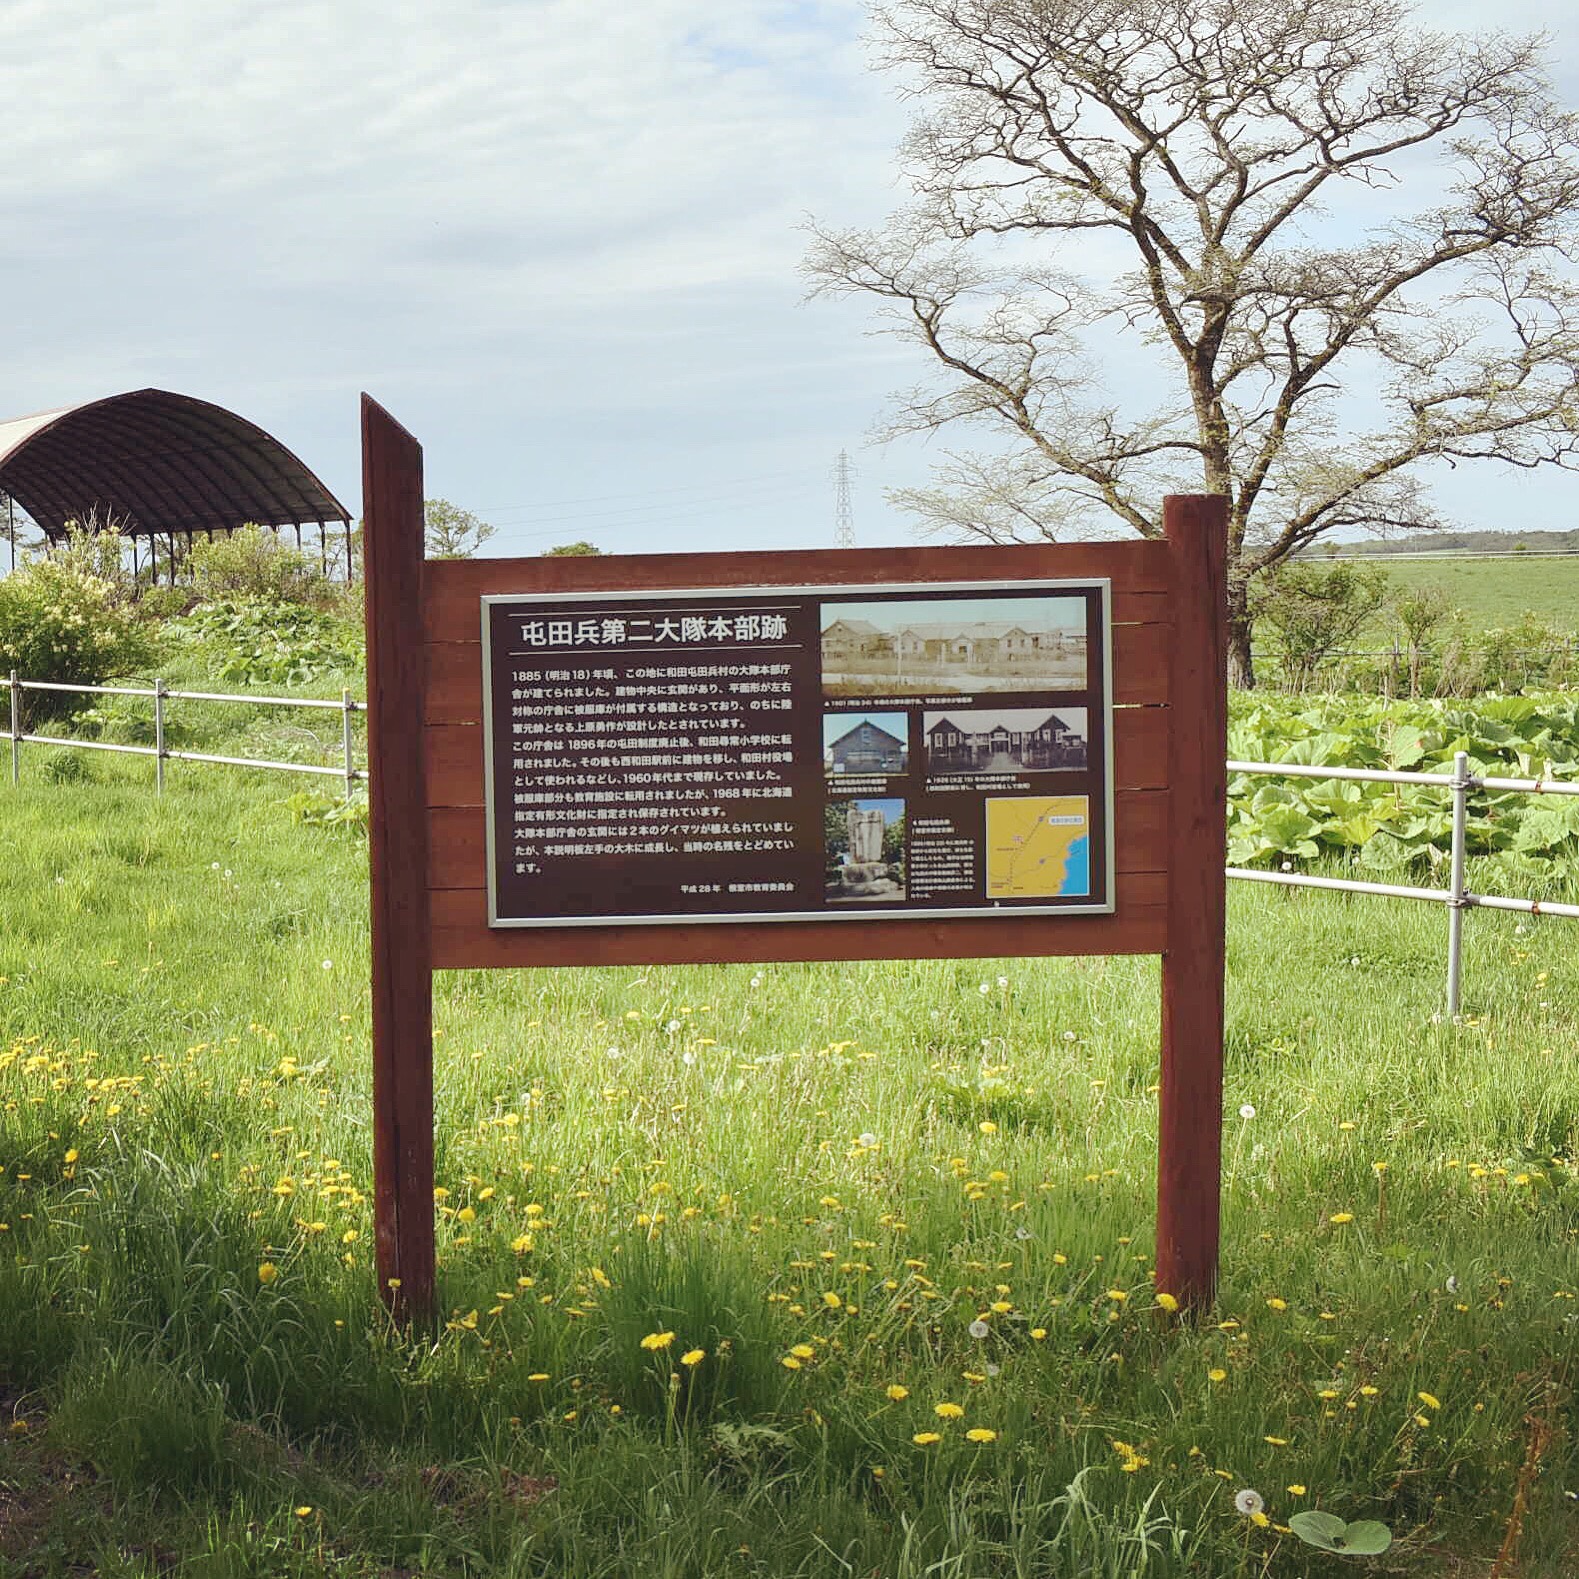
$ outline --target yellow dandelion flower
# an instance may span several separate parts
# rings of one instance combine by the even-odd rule
[[[1305,1496],[1308,1488],[1304,1484],[1298,1483],[1294,1483],[1287,1486],[1288,1493],[1295,1496]]]
[[[1266,1301],[1268,1307],[1274,1311],[1279,1312],[1285,1311],[1288,1307],[1286,1301],[1279,1297],[1273,1296]]]
[[[315,1509],[310,1505],[301,1505],[294,1508],[295,1516],[299,1519],[305,1519],[311,1516]]]
[[[985,1444],[995,1441],[997,1437],[997,1432],[991,1429],[980,1427],[969,1429],[966,1433],[967,1440],[977,1443]]]
[[[693,1367],[700,1363],[706,1356],[706,1349],[694,1348],[681,1356],[680,1363],[687,1367]]]
[[[650,1351],[659,1351],[667,1349],[673,1342],[675,1335],[674,1331],[661,1331],[648,1334],[639,1341],[642,1349]]]
[[[1175,1296],[1167,1292],[1159,1292],[1156,1296],[1156,1303],[1162,1310],[1168,1313],[1175,1313],[1179,1308],[1179,1302]]]
[[[545,1382],[550,1379],[549,1373],[533,1373],[528,1376],[528,1382],[538,1383]]]
[[[1117,1303],[1123,1303],[1127,1301],[1128,1295],[1126,1291],[1114,1288],[1107,1291],[1107,1297],[1111,1300]]]
[[[1330,1215],[1329,1222],[1333,1224],[1340,1225],[1349,1223],[1354,1220],[1354,1214],[1349,1212],[1338,1212]]]
[[[1281,1447],[1289,1445],[1289,1440],[1273,1435],[1267,1435],[1262,1439],[1270,1445]]]
[[[825,1291],[821,1296],[824,1306],[829,1309],[839,1309],[843,1303],[839,1294],[833,1291]]]
[[[802,1363],[800,1359],[793,1355],[786,1355],[781,1359],[780,1363],[782,1367],[790,1370],[797,1370],[802,1367]]]
[[[1373,1385],[1368,1384],[1360,1386],[1359,1391],[1362,1396],[1369,1397],[1373,1397],[1379,1395],[1379,1389]]]
[[[990,1135],[996,1133],[998,1129],[997,1123],[989,1120],[982,1120],[978,1127],[981,1134]]]
[[[1440,1410],[1442,1406],[1439,1400],[1428,1392],[1421,1391],[1417,1393],[1418,1400],[1432,1410]]]
[[[800,1343],[791,1346],[789,1352],[796,1357],[805,1360],[813,1358],[815,1354],[814,1348],[810,1344]]]
[[[1268,1515],[1260,1511],[1252,1513],[1249,1517],[1252,1524],[1259,1528],[1265,1528],[1269,1527],[1271,1521]]]
[[[934,1412],[938,1417],[946,1419],[956,1419],[962,1417],[965,1412],[962,1406],[951,1402],[943,1402],[934,1406]]]
[[[935,1444],[941,1440],[941,1434],[934,1431],[922,1431],[913,1435],[912,1440],[916,1445],[925,1446]]]
[[[265,1261],[258,1266],[257,1273],[258,1281],[262,1284],[266,1285],[273,1282],[278,1277],[278,1268],[273,1262]]]
[[[909,1396],[909,1389],[901,1384],[890,1384],[885,1390],[887,1398],[893,1401],[901,1401]]]
[[[1422,1414],[1414,1414],[1413,1419],[1415,1424],[1422,1429],[1429,1428],[1432,1422],[1429,1418]]]
[[[1224,1381],[1227,1377],[1227,1373],[1225,1369],[1219,1368],[1214,1368],[1209,1370],[1207,1374],[1210,1381],[1217,1383]]]
[[[1033,1340],[1040,1341],[1044,1340],[1047,1335],[1047,1329],[1040,1327],[1035,1327],[1030,1330],[1030,1336]]]

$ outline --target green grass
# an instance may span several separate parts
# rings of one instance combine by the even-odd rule
[[[1462,609],[1478,629],[1508,628],[1530,611],[1559,630],[1579,630],[1579,557],[1517,558],[1464,558],[1416,560],[1395,556],[1378,556],[1365,562],[1379,564],[1400,588],[1435,586],[1444,590],[1453,605]]]
[[[1387,1520],[1400,1539],[1378,1572],[1484,1573],[1504,1538],[1528,1461],[1519,1574],[1567,1575],[1578,1561],[1573,1385],[1579,1338],[1579,928],[1482,912],[1467,918],[1466,1022],[1440,1022],[1444,919],[1433,907],[1238,887],[1231,893],[1224,1267],[1217,1320],[1180,1326],[1158,1309],[1151,1285],[1159,975],[1151,959],[466,973],[436,979],[442,1324],[431,1335],[391,1331],[372,1286],[365,855],[354,836],[290,820],[290,780],[176,764],[162,801],[146,789],[147,763],[99,760],[90,783],[48,784],[31,750],[21,789],[0,785],[0,1405],[0,1575],[294,1574],[915,1576],[1339,1575],[1355,1568],[1278,1532],[1301,1507]],[[1246,1485],[1264,1495],[1273,1526],[1256,1529],[1231,1504]]]

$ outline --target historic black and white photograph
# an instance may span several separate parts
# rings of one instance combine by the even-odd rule
[[[825,713],[823,728],[825,773],[833,778],[851,775],[885,775],[905,772],[908,765],[908,717],[903,713],[846,713]]]
[[[1086,605],[1084,598],[1050,595],[995,598],[972,597],[823,604],[821,637],[823,688],[826,696],[969,694],[991,690],[1078,689],[1087,684]]]
[[[1088,762],[1088,710],[1083,707],[1019,709],[927,711],[923,716],[926,771],[937,775],[1086,769]]]

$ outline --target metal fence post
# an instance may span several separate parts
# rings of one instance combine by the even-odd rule
[[[1452,780],[1453,811],[1450,880],[1447,982],[1447,1008],[1450,1018],[1456,1018],[1460,1011],[1460,989],[1463,921],[1465,910],[1465,882],[1468,794],[1471,782],[1468,771],[1468,754],[1462,751],[1455,754]]]
[[[343,758],[346,801],[350,801],[354,795],[355,778],[353,718],[355,708],[349,688],[342,688]]]
[[[164,707],[165,685],[162,678],[156,678],[154,690],[154,707],[156,766],[156,793],[163,794],[165,771],[165,748]]]
[[[13,787],[19,783],[20,730],[20,685],[17,671],[12,669],[9,678],[10,704],[11,776]]]

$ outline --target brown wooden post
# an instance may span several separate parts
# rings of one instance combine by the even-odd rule
[[[424,549],[422,452],[417,442],[365,393],[362,400],[365,621],[367,639],[375,1220],[376,1260],[380,1289],[395,1316],[425,1318],[433,1309],[435,1254],[434,1224],[432,970],[426,874],[427,854],[423,727],[424,649],[420,638]]]
[[[1170,678],[1168,885],[1162,979],[1162,1023],[1156,1259],[1157,1288],[1197,1311],[1212,1303],[1217,1279],[1220,1221],[1226,895],[1226,594],[1227,500],[1221,495],[1183,495],[1164,499],[1164,534],[1172,552],[1173,645]]]

